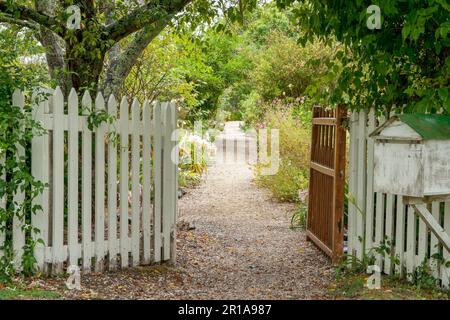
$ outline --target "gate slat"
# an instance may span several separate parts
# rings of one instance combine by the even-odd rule
[[[349,182],[349,196],[356,198],[357,192],[357,178],[356,180],[358,169],[357,171],[358,161],[357,162],[358,154],[358,141],[357,136],[359,120],[359,114],[356,112],[352,112],[350,120],[350,142],[349,167],[350,171]],[[356,220],[357,210],[353,203],[349,202],[348,207],[348,229],[347,233],[348,249],[348,254],[353,255],[355,254],[356,244]]]
[[[128,208],[128,177],[129,167],[128,163],[129,159],[128,154],[129,150],[129,133],[128,124],[129,112],[128,110],[129,106],[125,97],[121,100],[120,111],[120,132],[121,136],[120,149],[120,242],[121,264],[122,267],[128,267],[129,237],[128,238],[129,230],[128,221],[129,217]]]
[[[444,206],[444,229],[449,235],[450,233],[450,202],[446,202]],[[448,268],[447,269],[444,265],[442,268],[442,281],[443,287],[448,289],[450,286],[450,267]],[[449,252],[444,249],[444,253],[443,256],[446,261],[450,261],[450,252]]]
[[[47,132],[41,136],[35,136],[32,140],[32,159],[31,163],[32,167],[32,174],[36,180],[40,181],[45,184],[48,183],[48,143]],[[46,245],[48,242],[48,219],[47,215],[48,211],[48,191],[45,186],[43,192],[36,197],[33,201],[33,205],[40,206],[43,210],[32,216],[32,227],[39,229],[39,234],[33,233],[33,237],[34,241],[42,239]],[[37,91],[33,93],[34,113],[34,120],[41,125],[42,124],[45,108],[45,102],[35,100],[39,98],[39,92]],[[43,272],[44,270],[44,257],[45,245],[36,241],[35,254],[37,270]]]
[[[170,164],[172,168],[171,186],[171,190],[170,194],[172,199],[171,214],[171,238],[170,259],[172,263],[176,263],[176,250],[177,228],[177,222],[178,200],[178,158],[179,154],[178,143],[177,118],[177,109],[175,103],[171,103],[172,114],[171,119],[171,128],[172,132],[171,143],[171,147],[169,151],[171,155],[171,160]],[[272,150],[272,154],[277,151]]]
[[[63,255],[64,235],[64,126],[63,116],[64,108],[64,98],[61,90],[58,86],[54,93],[53,100],[53,155],[53,207],[52,218],[53,224],[52,231],[53,235],[52,239],[53,255],[53,267],[52,269],[54,273],[61,273],[63,270],[63,265],[64,259]]]
[[[161,262],[162,232],[161,226],[162,216],[162,130],[161,105],[158,101],[154,105],[154,115],[153,119],[154,127],[154,186],[155,190],[154,211],[154,262]]]
[[[425,223],[422,219],[419,219],[418,240],[418,254],[417,256],[418,260],[417,262],[419,266],[425,260],[428,248],[428,232],[427,227]]]
[[[117,150],[116,141],[111,140],[112,136],[115,132],[115,128],[110,125],[109,130],[110,138],[108,142],[108,239],[109,261],[109,270],[115,270],[117,266],[117,256],[118,252],[117,243],[117,175]],[[108,103],[108,112],[109,116],[117,117],[117,104],[114,95],[110,95]]]
[[[152,214],[151,209],[151,137],[151,107],[148,101],[144,102],[143,117],[143,125],[144,129],[143,142],[143,154],[142,158],[143,182],[142,208],[143,214],[142,213],[143,232],[143,249],[144,253],[143,258],[143,264],[150,264],[151,242],[151,218]]]
[[[84,121],[82,131],[82,240],[83,262],[83,272],[86,274],[91,271],[92,247],[92,186],[92,134],[88,126],[87,122]],[[87,90],[84,94],[82,101],[82,106],[84,110],[91,110],[92,106],[92,98]]]
[[[131,177],[132,181],[131,204],[132,216],[131,220],[132,244],[132,265],[135,266],[139,264],[140,244],[140,199],[140,177],[139,173],[140,165],[140,137],[139,133],[140,119],[140,105],[137,99],[135,98],[132,105],[132,132],[131,161]]]
[[[105,203],[104,199],[105,191],[105,135],[106,131],[105,124],[103,123],[96,128],[95,135],[95,237],[96,259],[95,268],[96,272],[100,272],[104,270],[105,242]],[[105,102],[103,97],[100,92],[96,97],[95,105],[96,111],[105,111]]]
[[[384,270],[386,274],[392,274],[392,260],[391,258],[393,253],[394,229],[394,220],[395,214],[394,210],[395,200],[395,196],[389,193],[386,197],[386,210],[385,233],[385,237],[387,242],[388,240],[390,244],[389,246],[391,249],[391,253],[389,254],[386,253],[385,257]]]
[[[78,251],[78,151],[78,97],[76,91],[72,89],[69,96],[68,103],[68,124],[69,128],[68,133],[68,235],[69,257],[69,261],[70,265],[78,265],[79,252]]]
[[[13,218],[13,250],[15,254],[14,259],[14,264],[17,270],[22,270],[22,264],[23,248],[25,244],[25,233],[23,229],[24,225],[24,218],[19,218],[16,213]],[[25,103],[25,99],[23,93],[17,89],[13,94],[13,105],[20,108],[22,113]],[[18,189],[14,195],[13,201],[14,201],[16,208],[23,205],[25,198],[25,193],[19,189]],[[23,158],[25,156],[25,152],[24,147],[17,143],[16,144],[17,151],[15,156],[18,160]],[[23,211],[18,213],[22,216]]]
[[[407,233],[406,262],[406,268],[408,277],[410,278],[415,266],[415,259],[416,237],[416,216],[414,210],[411,206],[408,206],[407,219]]]
[[[170,239],[171,227],[172,201],[171,197],[172,187],[171,152],[171,136],[172,132],[171,125],[172,112],[170,103],[163,103],[162,111],[163,113],[164,126],[163,159],[163,210],[162,214],[163,224],[163,243],[164,261],[170,260]]]
[[[356,200],[357,198],[358,207],[364,210],[365,206],[366,196],[366,181],[367,165],[366,153],[367,123],[367,114],[364,110],[359,112],[359,129],[358,134],[359,138],[358,143],[358,171],[357,176],[358,190]],[[357,239],[364,239],[365,220],[362,214],[358,213],[356,216],[356,230]],[[362,259],[363,255],[363,246],[364,244],[360,241],[356,241],[355,245],[357,253],[356,255],[358,259]]]
[[[365,241],[365,248],[366,254],[371,249],[373,245],[374,223],[374,202],[375,198],[374,189],[374,174],[373,170],[374,166],[374,139],[367,139],[367,189],[366,210],[365,208],[366,216]],[[375,109],[371,107],[368,117],[368,134],[374,131],[376,127]]]
[[[439,253],[440,249],[439,242],[436,236],[432,233],[431,232],[430,243],[430,265],[432,269],[435,278],[439,278],[440,274],[439,273],[439,265],[435,259],[433,259],[433,255]],[[436,221],[440,222],[440,212],[441,206],[440,202],[433,202],[432,205],[431,211],[433,216],[436,220]]]
[[[404,204],[402,196],[397,196],[396,227],[395,249],[395,253],[398,257],[401,263],[397,266],[396,273],[402,276],[404,275],[404,265],[403,260],[404,262],[405,248],[404,243],[406,231],[405,224],[406,222],[405,217],[406,219],[405,211],[406,213],[406,208]]]
[[[376,226],[375,239],[374,247],[378,247],[382,244],[384,235],[384,217],[385,201],[384,194],[380,193],[376,193],[376,223],[375,221]],[[382,264],[384,256],[382,254],[378,253],[376,255],[376,263],[380,268],[382,271]]]

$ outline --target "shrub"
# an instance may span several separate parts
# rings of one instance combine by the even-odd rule
[[[305,115],[302,121],[298,115],[294,115],[295,107],[284,105],[284,107],[274,108],[268,112],[265,118],[266,125],[271,128],[279,130],[280,160],[280,165],[279,170],[275,175],[267,176],[260,175],[257,169],[257,181],[258,185],[268,188],[276,198],[282,201],[286,201],[299,202],[299,190],[304,190],[308,188],[309,170],[310,138],[311,134],[309,121]]]

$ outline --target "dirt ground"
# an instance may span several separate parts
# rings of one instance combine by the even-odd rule
[[[58,291],[63,298],[88,299],[324,299],[329,298],[328,289],[333,277],[333,271],[327,258],[307,240],[304,231],[293,231],[289,229],[292,205],[273,201],[268,192],[254,186],[252,168],[244,161],[216,162],[209,170],[204,183],[195,189],[188,190],[187,194],[179,201],[179,217],[181,229],[178,234],[177,264],[173,266],[164,266],[142,267],[125,271],[96,275],[82,276],[82,291],[69,291],[65,289],[64,279],[35,280],[32,286]],[[243,138],[235,122],[226,126],[223,139]]]

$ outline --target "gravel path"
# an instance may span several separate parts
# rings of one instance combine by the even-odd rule
[[[158,299],[328,299],[327,288],[331,282],[333,271],[327,259],[311,243],[307,242],[304,231],[293,231],[289,229],[290,214],[293,209],[292,205],[273,201],[267,191],[256,188],[252,181],[253,177],[251,169],[245,162],[232,161],[228,163],[218,163],[209,169],[205,183],[195,189],[190,190],[179,202],[179,217],[182,227],[178,234],[178,261],[176,266],[143,267],[127,271],[82,277],[83,290],[79,292],[63,291],[66,298]],[[227,123],[224,138],[243,137],[236,123]],[[62,282],[55,280],[55,287],[61,288]]]

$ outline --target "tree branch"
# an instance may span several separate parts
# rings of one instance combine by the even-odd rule
[[[19,20],[9,15],[4,13],[0,13],[0,22],[9,23],[7,24],[15,25],[21,27],[25,27],[33,30],[37,30],[37,32],[40,28],[39,24],[36,24],[36,23],[23,20]]]
[[[106,31],[108,35],[108,39],[119,41],[129,35],[147,26],[160,21],[165,21],[165,25],[177,13],[183,10],[185,6],[189,4],[193,0],[164,0],[162,1],[152,1],[136,9],[125,17],[107,26]]]
[[[43,27],[41,27],[37,36],[39,40],[45,49],[46,53],[46,58],[49,69],[49,72],[52,78],[56,80],[66,96],[68,93],[72,86],[70,77],[67,73],[67,67],[64,57],[65,59],[64,41],[56,34]],[[35,0],[35,5],[37,12],[50,16],[55,14],[55,11],[57,7],[56,0]]]
[[[110,62],[105,74],[105,79],[103,87],[104,94],[107,96],[121,88],[131,70],[142,53],[153,39],[166,27],[167,23],[164,21],[159,21],[152,26],[146,27],[138,32],[133,40],[123,51],[120,55],[116,55]]]
[[[55,18],[39,12],[31,8],[25,6],[17,5],[13,3],[9,3],[0,0],[0,12],[11,15],[16,19],[38,24],[49,29],[54,30],[56,26],[61,26]]]

